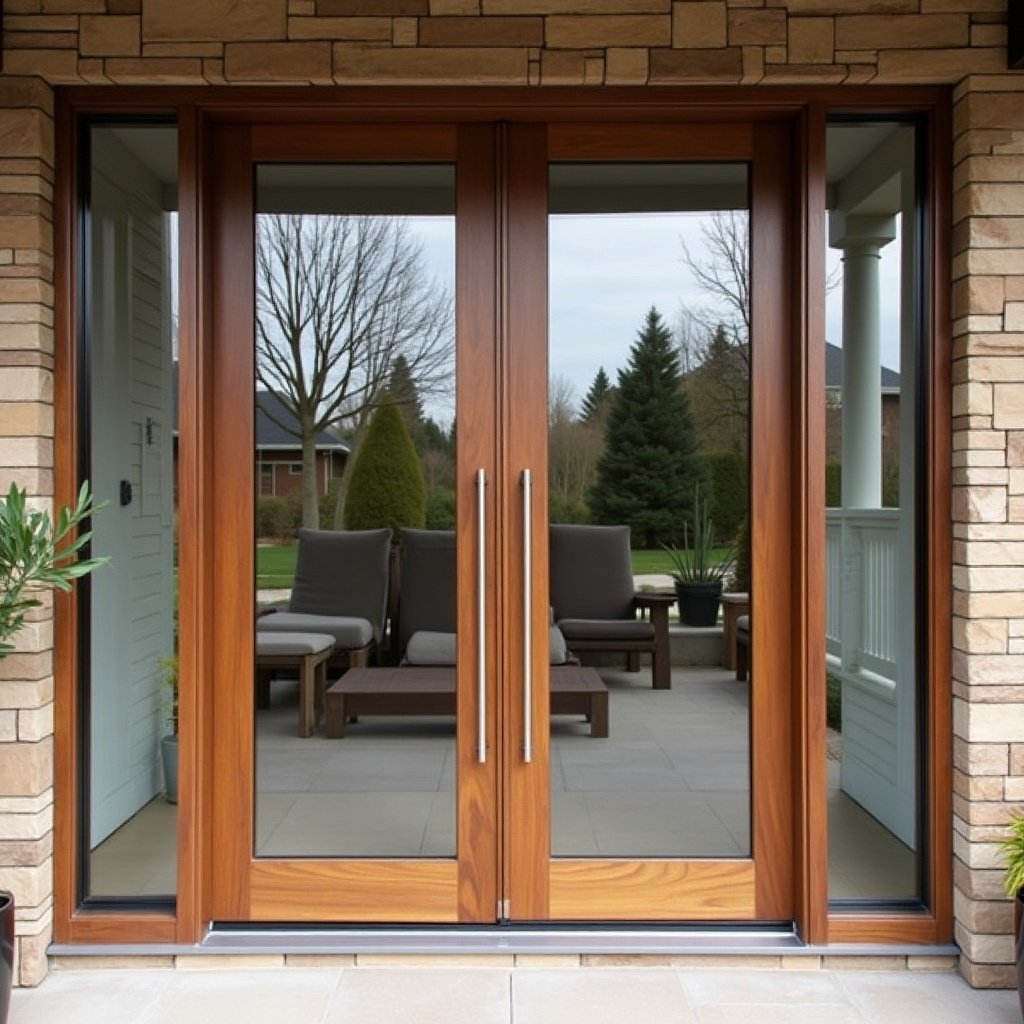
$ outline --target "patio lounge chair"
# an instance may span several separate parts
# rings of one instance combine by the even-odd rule
[[[639,593],[635,591],[630,558],[630,530],[628,526],[603,526],[552,524],[549,529],[550,549],[550,598],[555,622],[573,654],[591,651],[626,651],[628,670],[638,671],[640,653],[650,653],[652,658],[652,681],[654,689],[670,689],[671,683],[668,632],[668,609],[675,599],[668,595]],[[649,612],[649,618],[637,618],[637,611]]]
[[[454,531],[403,529],[400,559],[397,625],[397,648],[402,664],[428,666],[450,666],[456,663],[456,547]],[[551,664],[564,664],[567,659],[566,644],[560,631],[554,626],[550,631]]]
[[[329,531],[299,529],[296,575],[291,596],[285,607],[272,609],[258,618],[257,628],[260,633],[271,632],[329,634],[335,639],[331,665],[366,666],[375,655],[384,631],[388,588],[388,561],[392,531],[388,529],[357,531]]]

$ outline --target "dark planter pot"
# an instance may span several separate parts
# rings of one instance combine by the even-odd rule
[[[721,594],[723,587],[722,581],[702,583],[691,582],[685,583],[676,581],[675,586],[681,621],[684,625],[696,627],[713,627],[717,621]]]
[[[162,737],[161,746],[165,786],[165,796],[168,803],[176,804],[178,799],[178,777],[179,743],[176,735]]]
[[[0,1024],[6,1024],[8,1015],[13,978],[15,908],[14,895],[5,891],[0,891]]]
[[[1018,891],[1014,901],[1014,933],[1016,938],[1015,957],[1018,998],[1022,1016],[1024,1018],[1024,891]]]

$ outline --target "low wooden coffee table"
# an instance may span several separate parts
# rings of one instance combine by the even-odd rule
[[[454,667],[400,666],[350,669],[326,690],[326,735],[332,738],[343,738],[348,719],[370,715],[454,715],[456,708]],[[582,714],[590,723],[592,737],[603,738],[609,736],[608,690],[595,669],[576,665],[552,666],[550,677],[551,714]]]

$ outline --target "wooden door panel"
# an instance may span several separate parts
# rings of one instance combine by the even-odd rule
[[[645,861],[584,859],[578,860],[560,859],[552,862],[550,868],[550,913],[554,920],[636,920],[668,921],[751,920],[755,918],[755,869],[753,861],[739,860],[674,861],[670,860]]]
[[[455,861],[407,861],[351,860],[339,862],[261,860],[252,864],[252,894],[248,918],[260,921],[322,921],[400,923],[454,923],[460,920],[458,905],[459,877]]]

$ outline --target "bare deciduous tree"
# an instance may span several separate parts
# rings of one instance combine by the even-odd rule
[[[295,420],[279,426],[297,433],[302,447],[303,483],[303,524],[316,527],[318,520],[314,440],[319,432],[344,425],[357,444],[396,359],[402,355],[421,395],[429,395],[450,377],[454,340],[454,313],[451,292],[426,277],[422,250],[404,219],[395,217],[262,214],[257,225],[256,282],[257,379],[260,385],[278,395]]]
[[[682,241],[683,262],[708,299],[705,305],[680,309],[677,333],[681,363],[694,411],[694,418],[703,449],[725,448],[746,451],[749,410],[750,310],[749,222],[747,211],[717,211],[702,224],[703,248],[697,255]]]

